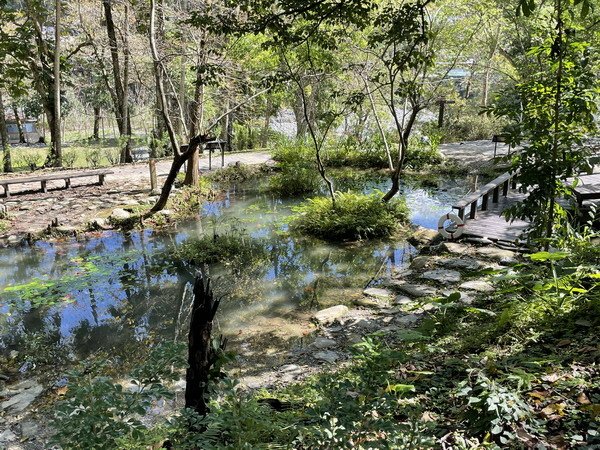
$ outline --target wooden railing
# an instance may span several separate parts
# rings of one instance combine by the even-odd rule
[[[482,198],[481,207],[481,211],[486,211],[489,206],[490,194],[494,203],[498,203],[500,195],[500,189],[502,189],[502,195],[506,198],[509,188],[516,189],[515,173],[506,172],[480,188],[474,192],[464,197],[452,206],[452,208],[458,210],[458,215],[463,221],[465,217],[465,210],[469,208],[469,219],[475,219],[479,199]]]

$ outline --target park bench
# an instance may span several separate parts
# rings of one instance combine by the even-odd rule
[[[80,172],[71,172],[53,173],[32,177],[19,177],[0,180],[0,184],[4,189],[4,193],[5,197],[10,197],[9,185],[32,183],[40,182],[42,192],[47,192],[47,182],[55,180],[64,180],[66,189],[71,187],[71,179],[75,178],[92,177],[98,177],[100,185],[103,185],[105,180],[106,175],[114,173],[110,170],[103,169],[99,170]]]
[[[492,195],[492,202],[496,203],[499,201],[500,189],[502,189],[502,195],[506,198],[512,180],[512,189],[516,188],[516,182],[514,178],[515,173],[506,172],[480,188],[474,192],[464,197],[453,205],[452,208],[458,210],[458,215],[461,220],[464,220],[465,209],[469,208],[469,219],[475,219],[479,199],[482,198],[481,207],[482,212],[488,209],[490,195]]]

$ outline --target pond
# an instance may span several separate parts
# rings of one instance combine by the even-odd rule
[[[142,231],[129,233],[107,232],[91,235],[80,241],[48,242],[41,241],[30,247],[0,249],[0,353],[6,355],[17,349],[22,373],[30,371],[37,365],[58,366],[94,355],[105,354],[131,360],[152,342],[159,340],[185,340],[191,304],[190,285],[195,269],[174,257],[177,247],[188,238],[205,234],[243,232],[252,238],[258,239],[264,247],[263,258],[234,265],[214,265],[207,268],[212,279],[216,296],[222,299],[218,317],[218,330],[229,338],[235,351],[251,354],[250,350],[275,353],[306,334],[311,315],[315,310],[341,303],[348,303],[360,296],[366,283],[377,284],[394,269],[407,265],[414,248],[404,240],[389,240],[333,245],[287,234],[286,219],[300,199],[284,200],[262,193],[251,186],[231,188],[223,199],[205,204],[198,220],[188,222],[169,232]],[[469,186],[462,178],[438,180],[438,187],[424,188],[417,183],[404,185],[403,190],[415,224],[435,229],[440,215],[450,210],[451,202],[468,192]],[[388,180],[370,180],[362,185],[364,191],[386,187]]]

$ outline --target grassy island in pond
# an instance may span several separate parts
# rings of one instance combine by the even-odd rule
[[[332,241],[357,240],[367,238],[384,237],[393,234],[402,225],[408,223],[409,212],[404,201],[398,198],[386,203],[381,200],[383,195],[379,190],[369,194],[363,194],[351,192],[337,192],[335,206],[330,198],[322,197],[311,198],[294,208],[296,215],[292,220],[291,225],[292,229],[304,234]]]

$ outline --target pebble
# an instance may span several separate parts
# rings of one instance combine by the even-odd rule
[[[117,208],[113,209],[110,215],[110,218],[116,220],[123,220],[127,219],[131,217],[130,213],[121,208]]]
[[[312,346],[318,349],[325,349],[337,346],[337,342],[335,340],[321,337],[317,337],[313,343]],[[283,370],[283,367],[280,369]],[[295,365],[290,365],[293,366]]]
[[[409,315],[404,315],[396,318],[395,321],[398,324],[404,326],[411,326],[416,324],[421,318],[422,317],[416,314],[407,314]]]
[[[448,242],[444,242],[442,245],[442,249],[447,252],[453,254],[463,254],[467,252],[469,248],[469,247],[463,244]]]
[[[418,257],[414,258],[410,265],[410,269],[415,270],[420,270],[424,268],[427,264],[429,262],[430,258],[426,256],[416,256]]]
[[[409,305],[413,303],[414,303],[412,299],[404,295],[398,295],[395,300],[394,303],[397,305]]]
[[[483,264],[479,261],[473,258],[468,257],[466,258],[455,258],[443,259],[437,262],[438,264],[448,268],[454,269],[465,270],[471,271],[478,270],[483,267]]]

